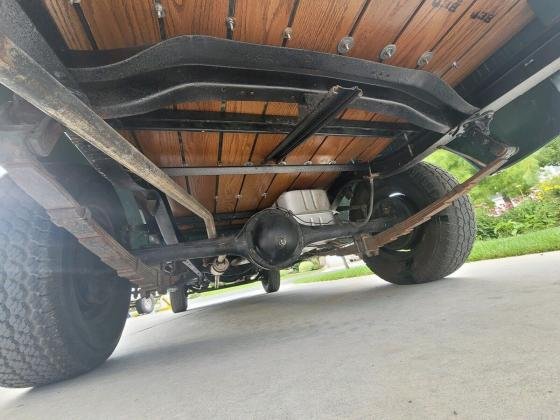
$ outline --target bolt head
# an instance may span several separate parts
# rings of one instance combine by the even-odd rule
[[[387,44],[382,50],[379,55],[380,60],[383,61],[390,59],[396,52],[398,47],[394,44]]]
[[[283,39],[290,40],[291,40],[293,33],[293,31],[291,27],[286,27],[283,32],[283,36],[282,34]]]
[[[353,46],[354,44],[354,39],[351,37],[343,37],[340,41],[337,49],[340,54],[347,54]]]

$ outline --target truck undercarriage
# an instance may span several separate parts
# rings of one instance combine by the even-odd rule
[[[143,295],[170,292],[174,311],[184,311],[187,293],[260,280],[268,293],[279,290],[279,270],[311,256],[358,254],[385,280],[399,284],[420,283],[446,277],[466,260],[474,239],[474,217],[466,193],[484,178],[538,149],[559,134],[560,90],[560,22],[542,15],[538,1],[418,1],[405,16],[393,43],[369,57],[358,41],[370,33],[372,15],[381,13],[372,2],[340,1],[344,16],[357,4],[351,28],[333,49],[293,44],[300,13],[303,17],[307,1],[294,2],[281,35],[273,42],[239,38],[236,20],[244,22],[240,29],[250,34],[248,1],[230,1],[223,37],[198,28],[168,36],[174,2],[149,1],[126,5],[131,16],[124,28],[135,28],[143,17],[156,26],[158,42],[121,43],[99,19],[111,2],[35,2],[8,0],[0,4],[0,83],[5,86],[0,112],[0,165],[7,171],[5,201],[26,194],[23,207],[63,230],[61,242],[84,253],[74,257],[98,278],[75,285],[77,310],[117,320],[106,347],[81,366],[67,366],[42,375],[9,373],[0,378],[2,385],[26,386],[50,382],[90,369],[110,355],[122,328],[122,316],[103,312],[130,293],[130,283]],[[463,156],[480,170],[461,185],[445,172],[419,161],[441,147]],[[414,51],[425,41],[404,42],[422,15],[441,27],[439,36],[424,29],[431,49],[415,58]],[[10,255],[3,260],[3,282],[20,275],[22,262]],[[5,243],[14,246],[12,220],[19,210],[17,206],[0,215],[6,226]],[[255,5],[278,19],[282,2]],[[38,269],[24,263],[30,277],[39,282]],[[23,230],[35,228],[32,219]],[[266,34],[275,26],[267,21]]]

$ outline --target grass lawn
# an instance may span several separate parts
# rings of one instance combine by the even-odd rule
[[[499,258],[551,251],[560,250],[560,227],[557,227],[519,235],[512,237],[475,242],[474,246],[468,261],[475,261]],[[306,283],[337,280],[340,279],[356,277],[371,274],[371,270],[364,266],[328,272],[317,272],[294,274],[287,276],[295,279],[294,283]]]
[[[560,227],[556,227],[534,232],[519,235],[512,237],[475,242],[474,246],[468,261],[474,261],[499,258],[551,251],[560,250]]]

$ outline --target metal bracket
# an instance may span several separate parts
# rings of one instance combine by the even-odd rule
[[[182,261],[185,266],[192,272],[196,275],[199,280],[202,280],[204,277],[203,273],[199,270],[198,269],[190,260],[187,259]]]
[[[288,165],[280,163],[276,164],[232,166],[208,166],[162,167],[162,169],[167,175],[175,177],[182,176],[209,176],[232,175],[278,174],[279,173],[325,173],[346,172],[365,171],[369,170],[369,164],[363,163],[336,164],[333,160],[327,164],[313,164],[310,160],[301,165]]]
[[[494,117],[494,111],[488,111],[481,114],[476,114],[464,122],[459,129],[455,137],[477,136],[475,135],[490,136],[491,134],[490,125]]]
[[[305,116],[299,123],[273,151],[269,154],[265,160],[270,160],[277,161],[283,158],[296,147],[318,131],[322,127],[329,122],[345,109],[358,97],[362,95],[362,90],[357,87],[345,88],[338,86],[334,86],[329,92],[310,113]]]

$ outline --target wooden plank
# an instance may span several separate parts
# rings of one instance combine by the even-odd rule
[[[222,145],[221,162],[224,166],[233,165],[243,165],[251,159],[251,155],[257,134],[247,133],[224,133]],[[216,210],[218,213],[227,212],[234,212],[244,179],[244,175],[229,175],[227,176],[220,176],[218,182],[218,189]],[[265,107],[264,102],[228,101],[226,105],[226,111],[240,113],[263,114]]]
[[[350,160],[356,159],[364,161],[368,161],[372,160],[380,153],[391,143],[391,139],[379,138],[372,143],[370,139],[361,138],[363,139],[356,139],[352,142],[349,145],[342,153],[339,157]],[[340,174],[335,173],[323,173],[309,186],[305,188],[328,188],[331,184]],[[354,154],[354,158],[347,159]],[[362,140],[362,144],[358,143]]]
[[[215,133],[210,136],[193,136],[186,132],[181,132],[180,137],[183,143],[183,152],[185,162],[192,165],[195,164],[190,162],[211,162],[207,164],[215,165],[218,161],[218,144],[219,134]],[[185,178],[190,191],[199,200],[209,209],[215,209],[215,201],[217,176],[198,176],[194,177]],[[217,112],[221,110],[221,101],[202,101],[177,104],[175,109],[182,110],[209,111]],[[193,145],[192,142],[200,142],[207,141],[211,144],[205,146],[198,144]],[[202,151],[203,156],[198,157],[194,154]],[[195,163],[202,165],[207,163]]]
[[[474,0],[458,0],[454,1],[446,0],[436,1],[426,1],[418,10],[399,37],[396,42],[397,48],[397,53],[385,63],[402,67],[415,68],[419,58],[423,53],[432,49],[437,43],[453,26],[461,17],[463,13],[467,12]]]
[[[292,116],[298,116],[298,104],[293,103],[271,102],[267,102],[267,109],[266,114],[269,115]]]
[[[83,29],[79,18],[74,7],[66,0],[43,0],[43,2],[50,14],[67,44],[70,49],[79,50],[89,50],[93,48]]]
[[[240,0],[235,3],[235,28],[233,32],[233,38],[240,41],[278,45],[282,45],[282,31],[286,26],[292,9],[293,1],[285,1],[277,0],[266,2],[255,0]],[[256,134],[240,134],[224,133],[220,160],[223,165],[242,165],[251,159],[251,155],[256,138]],[[241,194],[241,189],[245,179],[245,175],[236,175],[232,176],[220,176],[218,180],[218,186],[216,212],[231,212],[235,210]],[[265,109],[265,102],[252,102],[230,101],[226,103],[226,111],[231,112],[261,114]],[[223,18],[222,23],[224,23],[227,13]],[[225,34],[214,34],[220,36],[225,36]]]
[[[358,159],[362,161],[367,162],[371,161],[380,153],[391,143],[392,139],[382,138],[377,138],[361,153]]]
[[[164,23],[167,36],[171,37],[188,34],[206,35],[220,37],[226,37],[226,25],[225,21],[228,13],[228,0],[162,0],[161,3],[165,11]]]
[[[289,189],[291,184],[296,180],[299,174],[291,174],[276,174],[266,193],[267,194],[260,203],[259,208],[263,208],[270,207],[281,193]],[[302,164],[309,160],[324,141],[325,137],[321,136],[313,136],[293,150],[286,158],[286,162],[289,164]]]
[[[236,211],[249,211],[257,208],[259,203],[268,189],[270,184],[274,178],[274,174],[260,174],[258,175],[247,175],[244,180],[242,189],[240,193],[240,198],[237,203]],[[266,157],[285,136],[277,134],[259,134],[257,138],[251,159],[253,163],[258,164],[262,163]]]
[[[357,156],[357,160],[364,161],[370,161],[374,158],[384,149],[389,145],[392,140],[387,138],[380,137],[373,139],[369,138],[366,142],[367,145],[365,149]],[[376,115],[371,121],[388,122],[404,122],[404,120],[396,118],[390,116],[380,115]],[[360,138],[356,138],[355,141],[360,141]]]
[[[310,160],[315,164],[328,164],[333,161],[335,161],[337,157],[348,145],[353,139],[349,137],[345,137],[331,136],[326,138],[314,154]],[[292,189],[302,189],[311,188],[315,182],[322,174],[320,173],[301,173],[291,186]]]
[[[352,26],[360,12],[365,2],[364,0],[300,0],[294,19],[292,26],[293,32],[293,37],[287,44],[288,47],[293,48],[312,49],[311,50],[335,53],[337,50],[337,46],[342,37],[346,36],[350,33]]]
[[[186,164],[193,166],[216,166],[217,164],[219,137],[219,133],[189,132],[182,132],[181,135],[185,160]],[[188,183],[191,194],[197,198],[203,205],[211,211],[215,211],[215,201],[217,176],[194,176],[188,178]]]
[[[135,136],[139,146],[143,153],[158,166],[175,166],[184,164],[181,157],[181,147],[177,133],[173,132],[143,131],[145,132],[137,132]],[[173,200],[169,199],[171,209],[175,216],[183,216],[191,213],[188,210]],[[185,177],[173,177],[174,181],[186,189],[186,182]],[[128,137],[129,141],[132,140],[130,134]]]
[[[253,144],[256,136],[253,134],[244,134],[228,133],[223,135],[222,152],[222,157],[221,161],[224,166],[239,165],[243,165],[249,160]],[[228,175],[219,177],[218,185],[217,204],[216,211],[220,213],[225,212],[231,212],[235,209],[244,177],[244,175]]]
[[[80,3],[95,40],[100,49],[122,48],[155,43],[160,41],[159,30],[154,11],[153,2],[149,0],[82,0]]]
[[[240,41],[280,46],[283,40],[283,31],[287,26],[289,19],[295,0],[236,0],[235,9],[235,29],[233,33],[233,38]]]
[[[235,29],[233,33],[233,38],[240,41],[281,46],[283,41],[283,32],[288,23],[294,4],[294,0],[236,0],[235,7]],[[218,207],[224,211],[233,211],[232,207],[237,210],[242,209],[248,210],[256,208],[264,193],[275,175],[263,175],[261,176],[246,176],[220,177]],[[254,144],[254,150],[247,156],[241,153],[239,157],[246,158],[242,164],[249,160],[257,164],[267,156],[261,152],[266,149],[270,152],[283,136],[262,136],[246,135],[242,142]],[[272,110],[275,115],[297,115],[297,107],[292,104],[273,104],[265,105]],[[249,105],[240,104],[241,110],[236,112],[248,112]],[[227,198],[221,201],[222,194],[226,194]],[[231,197],[239,197],[234,203]],[[224,134],[224,143],[229,135]],[[260,114],[265,108],[256,111]],[[228,101],[227,108],[232,106]]]
[[[364,139],[348,137],[347,139],[351,140],[347,146],[339,153],[336,159],[337,162],[342,163],[348,162],[357,159],[358,157],[368,146],[367,140]],[[325,188],[331,184],[338,175],[339,174],[333,173],[324,173],[314,181],[313,188]]]
[[[528,5],[526,0],[522,0],[513,7],[503,18],[499,19],[491,31],[487,32],[483,38],[478,41],[477,45],[466,52],[457,60],[457,67],[449,69],[442,77],[446,82],[453,86],[457,84],[470,74],[497,50],[508,41],[527,24],[534,18],[534,14]]]
[[[433,51],[433,58],[423,69],[427,71],[431,71],[440,76],[452,67],[454,62],[458,62],[459,59],[464,53],[472,48],[479,48],[478,44],[481,38],[488,34],[493,35],[492,29],[498,22],[506,16],[508,12],[519,0],[504,0],[497,2],[494,0],[478,0],[472,7],[469,12],[464,14],[454,27],[444,37]]]
[[[349,54],[354,57],[376,61],[379,61],[379,54],[386,45],[393,43],[418,7],[422,2],[422,0],[375,0],[371,1],[352,35],[355,43]]]
[[[219,112],[221,108],[221,101],[200,101],[198,102],[188,102],[177,104],[175,106],[177,110],[185,110],[200,111]]]

